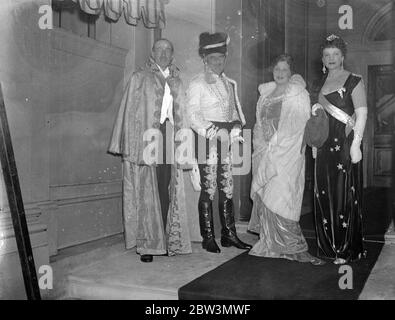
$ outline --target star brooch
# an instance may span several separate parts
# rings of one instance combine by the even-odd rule
[[[343,87],[337,90],[337,91],[343,100],[343,93],[347,92],[345,91],[347,90]]]

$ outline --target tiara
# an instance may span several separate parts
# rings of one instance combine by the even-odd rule
[[[333,41],[335,39],[339,39],[339,36],[332,34],[325,39],[328,41]]]

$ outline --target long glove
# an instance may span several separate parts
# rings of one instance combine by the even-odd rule
[[[201,184],[199,168],[197,163],[194,163],[192,166],[192,170],[190,170],[190,176],[191,182],[195,191],[201,191]]]

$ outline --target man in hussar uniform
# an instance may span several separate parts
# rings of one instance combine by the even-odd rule
[[[221,246],[226,247],[234,246],[241,249],[250,249],[251,245],[245,243],[240,240],[236,233],[233,205],[233,186],[231,144],[244,141],[241,135],[241,128],[246,122],[238,99],[236,82],[225,75],[224,71],[227,55],[228,35],[224,33],[216,33],[212,34],[205,32],[199,36],[199,53],[204,63],[204,71],[193,78],[187,91],[186,106],[187,114],[190,125],[195,132],[197,138],[195,143],[200,177],[201,190],[198,204],[200,231],[203,239],[202,246],[209,252],[219,253],[220,249],[215,240],[213,221],[213,211],[212,202],[217,189],[219,198],[219,211],[222,228],[221,235]]]
[[[183,127],[182,112],[185,91],[183,90],[178,68],[172,63],[174,50],[172,43],[166,39],[160,39],[155,42],[152,49],[152,53],[143,69],[133,73],[126,87],[113,131],[109,149],[110,153],[123,156],[123,210],[126,248],[131,248],[135,246],[142,262],[151,262],[154,255],[191,253],[191,245],[187,222],[183,176],[182,169],[174,160],[174,151],[177,146],[175,142],[175,133]]]

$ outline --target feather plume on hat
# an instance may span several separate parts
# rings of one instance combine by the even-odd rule
[[[227,45],[228,45],[230,41],[229,36],[225,33],[223,33],[219,32],[210,34],[209,32],[205,32],[200,34],[199,39],[199,54],[202,58],[207,55],[213,53],[220,53],[227,54]]]

